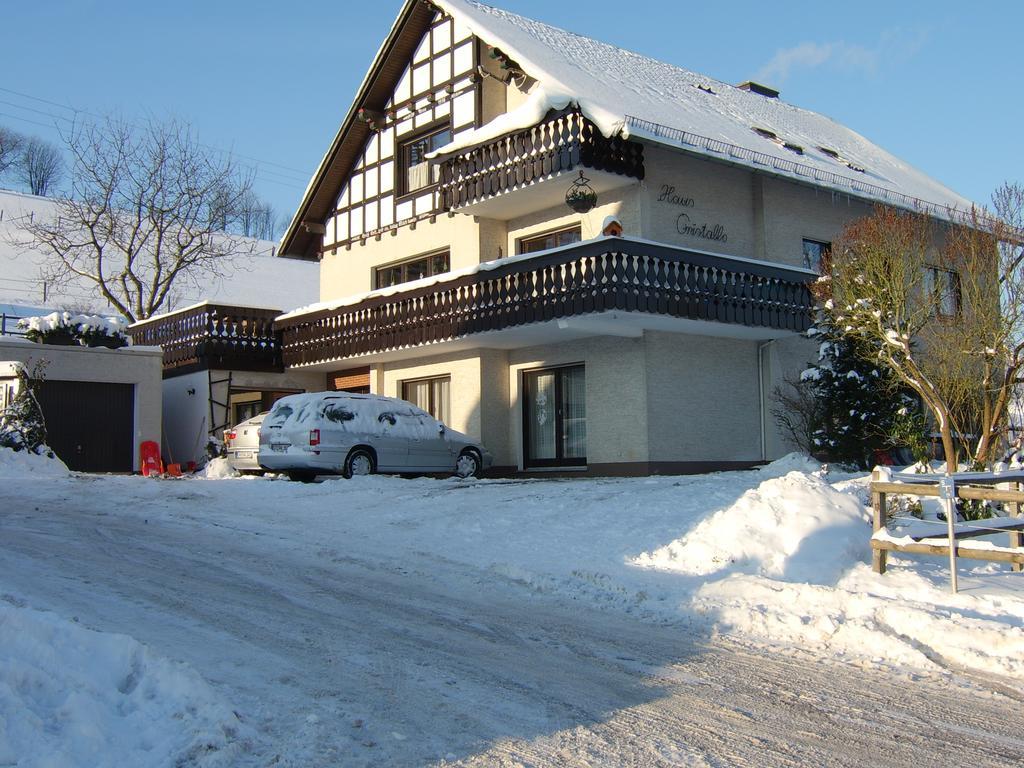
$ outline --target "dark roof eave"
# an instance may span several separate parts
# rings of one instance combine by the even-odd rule
[[[424,33],[428,28],[436,9],[424,0],[406,0],[385,42],[381,47],[326,154],[307,189],[297,211],[281,241],[280,255],[311,260],[319,258],[318,234],[306,231],[304,222],[311,221],[322,222],[332,208],[335,199],[365,143],[370,131],[366,124],[356,119],[359,108],[365,106],[376,109],[382,109]]]

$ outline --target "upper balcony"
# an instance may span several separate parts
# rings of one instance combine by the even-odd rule
[[[631,184],[644,178],[643,148],[641,144],[616,137],[606,139],[595,126],[577,111],[573,110],[550,116],[537,125],[454,155],[440,162],[441,172],[440,190],[444,209],[502,220],[507,220],[532,212],[563,204],[567,184],[545,183],[562,176],[568,182],[577,170],[585,168],[592,188],[598,195]]]
[[[279,339],[274,330],[273,320],[281,312],[275,309],[244,307],[204,302],[135,323],[128,330],[134,345],[159,346],[163,349],[164,373],[184,373],[192,370],[213,369],[271,372],[283,371]]]
[[[287,366],[326,365],[348,358],[380,356],[399,357],[421,354],[423,345],[511,348],[597,335],[641,336],[645,328],[761,340],[803,331],[810,327],[813,302],[808,286],[815,276],[807,270],[677,248],[629,238],[601,238],[547,251],[489,262],[476,268],[391,288],[330,307],[280,318],[275,325],[282,333],[283,360]]]

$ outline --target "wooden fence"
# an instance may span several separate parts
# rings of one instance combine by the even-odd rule
[[[959,473],[954,475],[956,499],[998,502],[1007,505],[1010,516],[955,523],[953,527],[953,555],[958,558],[1011,563],[1014,571],[1024,571],[1024,520],[1021,516],[1024,494],[1020,487],[1024,481],[1024,472],[998,473]],[[873,513],[873,535],[871,541],[873,570],[881,574],[885,572],[888,552],[905,552],[949,557],[951,553],[947,523],[938,523],[933,530],[925,528],[929,521],[921,521],[922,525],[908,527],[907,541],[896,541],[878,535],[886,530],[890,519],[889,496],[894,495],[940,498],[939,475],[905,475],[899,478],[907,482],[886,482],[876,470],[870,485]],[[1008,548],[986,549],[961,546],[960,540],[1005,532],[1009,538]],[[1010,484],[1012,489],[995,488],[996,484]]]

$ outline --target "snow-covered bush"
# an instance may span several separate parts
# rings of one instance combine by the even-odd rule
[[[894,448],[909,447],[917,460],[920,450],[927,451],[923,420],[914,416],[917,412],[914,401],[901,388],[899,383],[889,371],[869,359],[869,354],[858,348],[857,342],[839,334],[823,312],[816,326],[808,330],[808,336],[819,342],[818,361],[809,365],[797,380],[790,380],[776,390],[773,415],[792,441],[805,451],[822,459],[855,465],[865,470],[877,462],[879,455]]]
[[[92,346],[105,346],[111,348],[127,346],[126,323],[123,318],[83,314],[76,314],[66,311],[60,311],[41,316],[23,318],[18,321],[18,326],[25,331],[26,338],[37,343]]]
[[[17,392],[13,400],[4,411],[0,413],[0,447],[10,448],[16,451],[25,451],[40,455],[54,456],[47,446],[47,437],[44,417],[36,395],[43,379],[46,363],[42,361],[35,365],[31,371],[23,365],[17,365],[15,369],[18,382]]]

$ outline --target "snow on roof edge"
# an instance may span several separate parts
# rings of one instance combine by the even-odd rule
[[[164,319],[173,315],[196,309],[208,305],[212,305],[231,309],[252,310],[264,310],[270,312],[280,312],[276,307],[261,307],[248,304],[235,304],[214,300],[204,299],[194,303],[183,307],[152,315],[147,318],[130,323],[127,327],[132,328],[139,326],[158,320]]]

